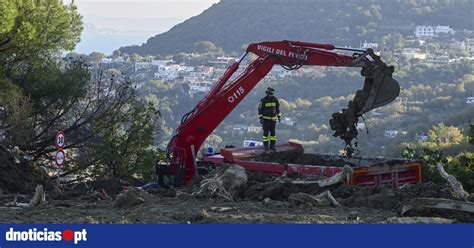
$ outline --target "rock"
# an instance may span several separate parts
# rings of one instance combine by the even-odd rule
[[[232,195],[237,195],[241,194],[247,183],[247,175],[245,170],[246,169],[241,166],[237,165],[234,165],[227,168],[222,175],[223,176],[218,177],[221,182],[221,183],[225,190],[226,190]]]
[[[263,204],[268,206],[279,207],[288,207],[290,206],[288,202],[279,201],[270,199],[271,198],[266,198],[263,200]]]
[[[191,221],[193,222],[200,221],[206,219],[208,219],[210,216],[206,210],[204,209],[203,209],[197,213],[192,217]]]
[[[135,190],[129,190],[129,191],[121,193],[116,197],[115,206],[121,208],[128,208],[143,204],[145,201],[143,197],[140,195],[143,193],[147,194],[146,193],[141,191]]]
[[[211,207],[210,210],[214,212],[220,212],[218,213],[229,212],[236,212],[240,211],[236,208],[232,207]]]
[[[348,216],[348,218],[347,216],[348,220],[354,220],[359,221],[360,219],[359,214],[360,216],[359,212],[355,211],[351,211]]]
[[[257,184],[250,187],[246,190],[245,194],[245,198],[253,200],[262,200],[268,198],[274,200],[284,200],[288,197],[289,193],[289,188],[287,184],[283,181],[279,180],[275,180],[275,181],[264,183]]]
[[[241,197],[246,187],[247,181],[247,175],[244,168],[238,165],[230,165],[230,166],[217,171],[215,175],[211,178],[205,179],[201,182],[199,189],[192,194],[199,197],[206,197],[210,198],[215,197],[220,197],[225,199],[230,200]]]

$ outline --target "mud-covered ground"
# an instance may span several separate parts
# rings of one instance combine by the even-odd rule
[[[40,205],[28,208],[6,206],[16,199],[16,203],[28,203],[33,196],[35,186],[43,180],[45,175],[41,173],[24,173],[18,170],[8,170],[4,163],[0,179],[0,223],[392,223],[401,220],[401,208],[415,198],[442,198],[459,200],[448,185],[437,185],[428,183],[416,185],[408,185],[395,189],[387,187],[371,188],[356,187],[342,184],[322,188],[314,181],[321,179],[297,175],[278,177],[260,173],[249,173],[239,166],[230,166],[217,169],[202,178],[201,182],[184,189],[137,189],[138,183],[109,180],[93,182],[84,182],[66,185],[49,182],[44,185],[46,202]],[[285,163],[325,164],[333,165],[338,161],[328,161],[322,156],[279,153],[262,155],[259,159]],[[408,214],[417,217],[443,217],[451,222],[474,223],[474,215],[445,211],[417,211]],[[0,161],[7,161],[8,167],[34,168],[27,163],[18,163],[4,151],[0,150]],[[205,182],[223,182],[224,192],[213,184],[207,184],[204,188]],[[414,222],[432,222],[433,220],[410,219]],[[232,167],[234,174],[226,174]],[[471,194],[470,202],[474,201],[474,195]],[[331,199],[328,195],[332,196],[336,203]]]
[[[446,187],[432,184],[416,185],[407,185],[401,189],[381,188],[363,188],[346,185],[339,185],[321,189],[313,185],[305,186],[294,186],[292,178],[277,178],[259,174],[249,174],[247,186],[237,198],[232,201],[217,197],[210,198],[191,195],[195,188],[177,190],[171,189],[133,190],[117,195],[122,189],[119,183],[95,183],[95,189],[92,183],[75,185],[74,189],[47,192],[46,205],[29,208],[0,207],[0,223],[389,223],[400,216],[401,207],[414,197],[431,197],[454,198],[451,190]],[[324,190],[329,190],[342,207],[336,207],[331,205],[317,206],[310,204],[296,204],[288,199],[292,194],[304,192],[315,196]],[[441,213],[427,212],[413,214],[417,216],[441,217],[460,222],[474,223],[474,216],[445,212]],[[7,197],[0,197],[1,205],[12,200]],[[18,198],[19,202],[27,202],[30,196]]]

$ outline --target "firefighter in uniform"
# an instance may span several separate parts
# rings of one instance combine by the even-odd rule
[[[269,148],[272,151],[276,151],[275,147],[276,139],[276,133],[275,129],[277,119],[280,123],[281,117],[279,106],[279,101],[274,95],[275,90],[269,86],[266,91],[266,96],[263,98],[261,100],[258,107],[258,112],[261,123],[263,127],[263,143],[266,152]]]

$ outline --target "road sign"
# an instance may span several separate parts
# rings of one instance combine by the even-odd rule
[[[63,131],[59,131],[56,136],[55,139],[55,145],[58,149],[62,149],[65,145],[65,135]]]
[[[58,151],[57,152],[55,158],[56,165],[59,167],[61,167],[64,163],[65,159],[65,155],[64,151],[60,150]]]

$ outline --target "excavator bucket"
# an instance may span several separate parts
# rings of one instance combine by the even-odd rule
[[[399,96],[400,91],[400,87],[397,81],[392,78],[392,74],[394,70],[393,66],[388,67],[384,65],[380,65],[373,68],[371,76],[366,76],[363,89],[364,95],[366,99],[361,110],[357,113],[360,115],[365,113],[371,110],[385,105],[391,102]],[[360,99],[361,102],[365,99]]]
[[[364,86],[362,90],[357,91],[353,100],[350,101],[347,108],[342,109],[342,111],[333,113],[330,122],[330,127],[334,132],[334,137],[339,137],[345,141],[346,145],[344,152],[349,159],[355,150],[352,146],[352,140],[357,138],[358,132],[356,125],[360,116],[365,113],[371,110],[385,105],[391,102],[400,95],[400,87],[397,81],[392,78],[392,74],[394,70],[394,66],[387,66],[381,63],[372,67],[363,69],[361,73],[365,78]],[[357,147],[357,142],[355,144]]]

